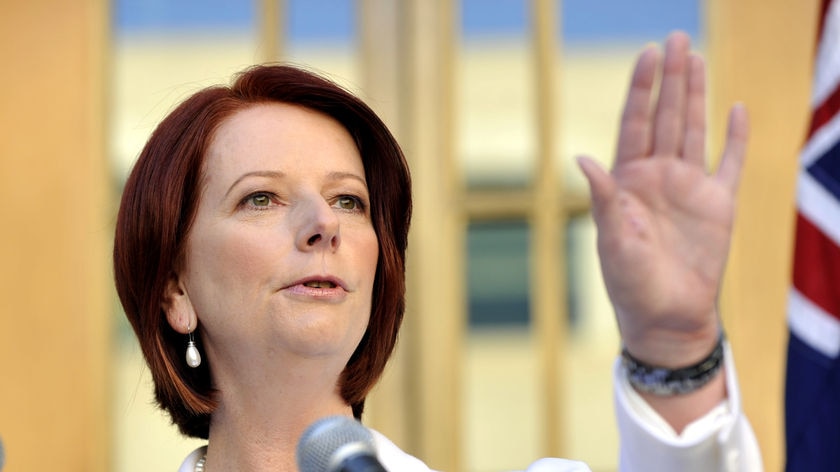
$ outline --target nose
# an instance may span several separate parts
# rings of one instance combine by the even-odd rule
[[[299,223],[296,238],[296,244],[299,250],[306,252],[319,250],[328,251],[334,251],[340,246],[340,228],[338,216],[324,199],[319,196],[299,204],[297,209]]]

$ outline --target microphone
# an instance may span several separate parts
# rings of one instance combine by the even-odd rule
[[[2,438],[0,438],[0,472],[3,469],[5,461],[5,454],[2,441]]]
[[[378,460],[376,454],[373,436],[361,423],[350,418],[342,416],[331,416],[320,419],[307,428],[300,440],[297,447],[297,461],[300,472],[387,472]]]

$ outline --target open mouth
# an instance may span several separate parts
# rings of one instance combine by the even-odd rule
[[[304,286],[312,288],[335,288],[336,284],[333,283],[328,281],[310,281],[304,283]]]

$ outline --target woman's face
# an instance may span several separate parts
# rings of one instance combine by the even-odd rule
[[[182,297],[202,325],[203,344],[212,363],[232,361],[234,366],[251,360],[293,362],[297,359],[334,358],[341,369],[360,341],[368,323],[379,248],[369,212],[369,195],[363,166],[357,147],[348,132],[332,118],[302,107],[275,103],[256,105],[235,113],[220,125],[206,155],[202,186],[196,217],[187,240],[185,259],[177,278]]]

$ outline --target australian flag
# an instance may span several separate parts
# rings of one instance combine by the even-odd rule
[[[806,141],[800,153],[800,170],[797,183],[797,212],[792,284],[788,305],[789,340],[786,378],[785,419],[787,459],[786,471],[840,471],[840,0],[821,0],[811,104],[812,110],[811,122]]]

